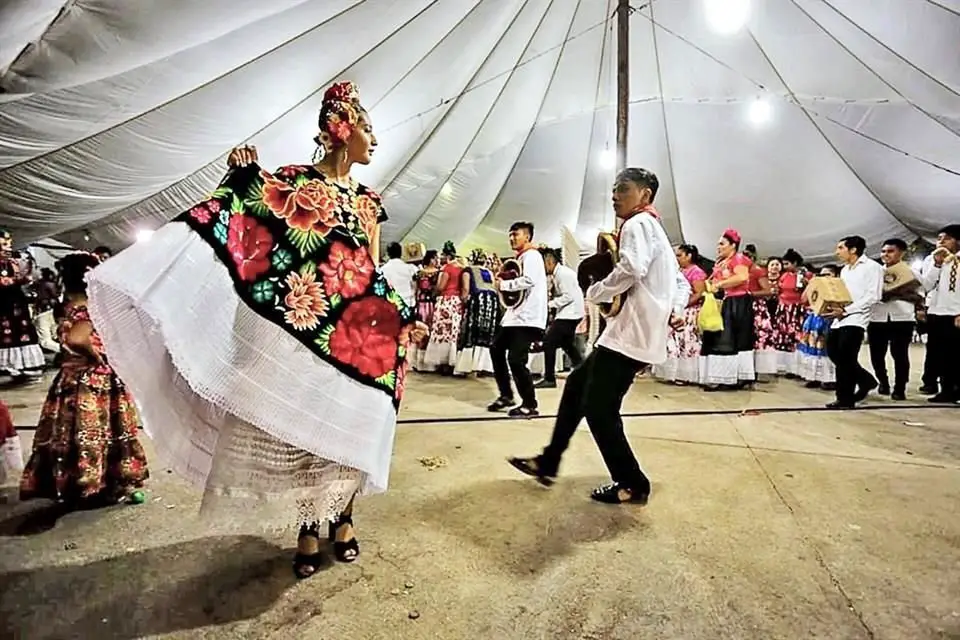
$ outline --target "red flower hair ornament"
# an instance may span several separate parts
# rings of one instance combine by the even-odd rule
[[[738,231],[732,228],[727,228],[722,235],[733,243],[739,245],[742,240],[741,236]]]
[[[354,83],[348,81],[334,84],[325,91],[318,119],[319,134],[313,140],[318,146],[318,154],[320,158],[324,155],[345,144],[358,124],[362,109],[360,105],[358,89]]]

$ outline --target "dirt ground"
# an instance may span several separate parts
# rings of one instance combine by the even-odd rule
[[[60,638],[535,639],[565,640],[862,638],[919,640],[960,636],[960,410],[928,407],[919,396],[904,405],[873,398],[862,412],[813,411],[830,398],[788,379],[758,386],[757,391],[713,394],[641,380],[627,398],[625,428],[655,486],[649,507],[614,507],[590,503],[589,490],[606,479],[604,466],[585,426],[576,436],[557,485],[548,490],[517,474],[503,460],[510,454],[534,454],[546,443],[553,421],[489,420],[482,407],[494,396],[490,380],[455,381],[429,376],[412,376],[399,425],[389,492],[360,502],[356,515],[362,555],[355,565],[328,563],[316,577],[297,583],[290,570],[293,538],[216,534],[194,515],[200,497],[153,458],[147,503],[68,515],[53,523],[36,516],[44,504],[18,504],[9,488],[0,507],[0,637],[34,640]],[[1,391],[20,426],[33,426],[46,386]],[[540,393],[545,413],[555,410],[560,391]],[[23,430],[24,446],[29,450],[32,431]]]

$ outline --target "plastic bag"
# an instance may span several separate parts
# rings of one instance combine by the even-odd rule
[[[721,304],[712,292],[705,292],[702,305],[698,315],[698,327],[701,332],[718,332],[723,331],[723,321],[720,308]]]

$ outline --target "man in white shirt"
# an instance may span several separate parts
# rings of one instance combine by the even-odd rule
[[[881,301],[873,309],[867,331],[867,336],[872,366],[879,385],[878,394],[890,395],[893,400],[906,400],[905,394],[910,372],[909,350],[914,334],[917,306],[923,302],[923,295],[920,289],[919,274],[914,274],[917,279],[901,289],[883,292]],[[884,242],[881,249],[881,260],[887,270],[901,263],[908,246],[902,239],[892,238]],[[888,347],[894,362],[894,382],[892,393],[886,365]]]
[[[921,274],[921,281],[926,289],[932,294],[927,312],[928,334],[928,353],[932,360],[933,373],[940,378],[940,390],[928,401],[940,403],[957,403],[960,399],[960,252],[960,224],[952,224],[941,229],[938,235],[937,247],[932,255],[930,267]]]
[[[412,309],[416,304],[414,279],[418,271],[417,266],[402,261],[402,246],[396,241],[387,246],[388,261],[379,268],[381,272],[391,286]]]
[[[559,347],[569,358],[573,368],[578,367],[584,358],[576,343],[576,330],[584,316],[584,297],[578,283],[577,274],[561,262],[559,252],[554,249],[542,249],[546,274],[553,277],[555,295],[548,301],[548,310],[555,311],[555,316],[549,327],[543,340],[544,370],[543,378],[536,388],[556,388],[556,354]]]
[[[866,242],[862,236],[848,236],[837,243],[836,254],[842,264],[841,277],[852,298],[852,303],[833,313],[823,314],[828,318],[834,318],[827,339],[827,354],[836,368],[836,400],[826,405],[829,409],[851,409],[878,386],[878,382],[859,362],[859,354],[874,306],[881,301],[884,278],[884,267],[865,256]]]
[[[524,292],[523,300],[515,306],[506,309],[501,320],[501,325],[490,349],[490,353],[500,397],[487,407],[489,411],[499,411],[515,405],[511,384],[511,372],[522,402],[509,411],[509,416],[530,418],[539,415],[534,384],[528,365],[531,344],[542,338],[547,318],[547,281],[543,258],[540,253],[533,245],[534,225],[528,222],[516,222],[510,227],[509,234],[510,245],[521,265],[521,276],[510,280],[497,280],[497,288],[504,292]]]
[[[672,247],[652,203],[659,186],[658,178],[646,169],[628,168],[619,174],[614,184],[613,205],[617,217],[623,221],[618,240],[620,260],[609,275],[586,290],[586,300],[595,304],[611,302],[615,295],[624,295],[620,312],[608,320],[595,348],[581,365],[571,373],[565,384],[551,441],[541,455],[531,458],[509,458],[511,466],[549,486],[557,474],[561,457],[581,420],[585,418],[614,482],[595,489],[590,496],[596,501],[612,504],[631,502],[645,504],[649,497],[650,481],[640,468],[626,438],[620,413],[622,402],[638,372],[650,365],[665,362],[668,325],[681,317],[691,289],[679,270]]]

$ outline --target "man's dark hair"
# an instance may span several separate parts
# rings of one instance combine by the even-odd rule
[[[519,221],[512,224],[509,229],[510,232],[523,230],[527,231],[529,238],[532,240],[534,236],[534,227],[533,223],[524,221]]]
[[[907,251],[908,247],[907,243],[903,240],[899,238],[892,238],[884,241],[883,244],[885,246],[891,246],[904,252]]]
[[[549,257],[553,258],[558,264],[562,263],[561,255],[560,251],[554,248],[545,247],[545,248],[540,249],[541,256],[545,259]]]
[[[866,241],[862,236],[854,235],[841,238],[841,241],[847,249],[856,251],[857,256],[863,256],[866,250]]]
[[[944,227],[939,230],[938,234],[943,234],[949,236],[955,240],[960,241],[960,224],[951,224]]]
[[[109,257],[113,257],[113,251],[109,247],[103,246],[99,246],[94,249],[92,253],[99,255],[106,255]]]
[[[397,242],[391,242],[387,247],[387,254],[390,259],[398,259],[402,257],[403,250],[401,244]]]
[[[650,201],[653,202],[657,194],[659,187],[659,180],[653,172],[642,168],[632,167],[628,167],[621,171],[616,178],[616,183],[627,181],[632,182],[641,188],[649,188],[651,192],[651,196]]]

